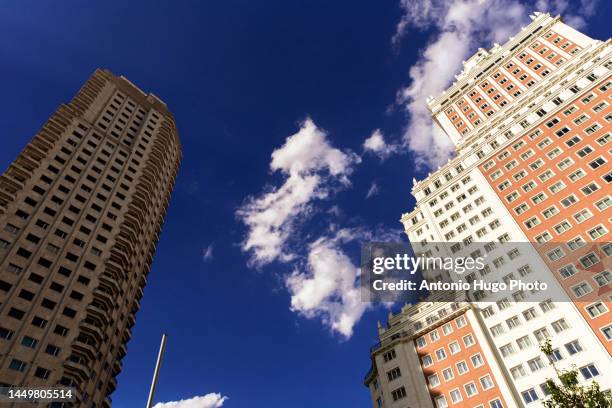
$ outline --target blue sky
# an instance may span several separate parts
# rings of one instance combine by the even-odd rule
[[[376,320],[385,320],[387,309],[369,308],[352,298],[360,242],[371,238],[400,239],[399,216],[412,208],[411,182],[448,158],[449,143],[431,126],[422,100],[444,88],[461,67],[460,61],[479,47],[502,41],[524,24],[535,7],[564,13],[570,22],[597,38],[608,38],[610,3],[550,1],[521,3],[516,0],[390,1],[226,1],[38,2],[4,1],[0,20],[1,130],[0,167],[5,168],[59,104],[68,100],[97,67],[106,67],[163,98],[175,115],[184,149],[184,159],[117,390],[113,396],[114,406],[124,408],[144,405],[161,333],[168,332],[169,341],[156,398],[158,402],[207,397],[163,407],[369,407],[369,396],[361,381],[369,366],[368,347],[376,341]]]

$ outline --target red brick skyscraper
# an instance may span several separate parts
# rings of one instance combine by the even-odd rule
[[[596,379],[604,390],[612,387],[611,262],[611,205],[612,116],[611,43],[591,39],[549,15],[536,13],[531,24],[503,45],[479,51],[466,62],[455,83],[440,96],[427,101],[433,117],[457,147],[454,158],[423,180],[415,183],[412,192],[418,202],[415,209],[401,217],[414,250],[436,243],[452,243],[449,253],[475,242],[490,243],[484,246],[490,263],[479,273],[491,281],[505,282],[515,279],[548,282],[557,298],[546,298],[546,293],[518,291],[497,296],[484,292],[473,302],[440,302],[433,298],[403,307],[400,313],[390,315],[387,326],[379,326],[379,343],[371,349],[372,369],[365,378],[375,407],[475,407],[482,408],[539,407],[546,394],[545,380],[556,376],[546,356],[539,351],[538,344],[550,338],[554,349],[553,358],[561,368],[578,367],[582,383]],[[482,276],[465,276],[468,281]]]

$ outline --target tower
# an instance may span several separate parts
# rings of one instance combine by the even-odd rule
[[[115,76],[107,70],[97,70],[69,103],[60,106],[0,178],[0,382],[3,386],[34,387],[70,386],[76,389],[78,406],[111,407],[110,394],[116,389],[116,380],[140,303],[181,159],[181,148],[173,116],[164,103],[152,94],[146,94],[125,78]]]
[[[417,202],[415,209],[400,218],[416,253],[430,250],[439,243],[437,251],[446,256],[458,255],[473,242],[481,242],[490,262],[478,274],[467,278],[506,282],[517,278],[529,282],[547,282],[554,294],[521,290],[500,295],[483,292],[470,301],[438,302],[435,297],[404,307],[390,318],[387,326],[379,329],[379,343],[371,350],[372,369],[365,378],[375,407],[413,406],[442,408],[462,404],[488,408],[540,406],[548,391],[544,381],[557,376],[548,360],[538,349],[538,344],[550,338],[554,349],[553,360],[564,369],[575,364],[584,383],[596,379],[604,390],[612,386],[607,374],[611,371],[610,281],[611,246],[604,243],[610,240],[610,138],[612,115],[610,104],[611,43],[594,40],[564,24],[559,18],[537,12],[530,23],[505,44],[478,50],[465,64],[455,83],[440,96],[427,101],[433,118],[456,145],[455,156],[425,179],[415,183],[412,192]]]

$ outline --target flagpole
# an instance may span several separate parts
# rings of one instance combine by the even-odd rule
[[[163,333],[157,360],[153,377],[148,397],[147,404],[147,408],[152,408],[154,397],[155,392],[157,384],[159,373],[166,345],[167,335]]]

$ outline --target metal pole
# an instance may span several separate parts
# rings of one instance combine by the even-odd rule
[[[147,403],[147,408],[152,408],[153,401],[157,383],[160,369],[166,345],[167,335],[163,333],[158,355],[154,373],[149,393]]]

